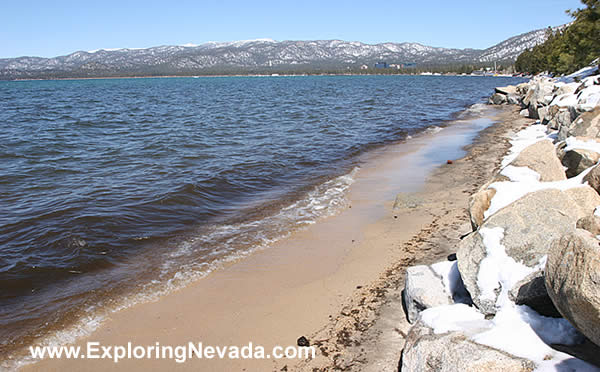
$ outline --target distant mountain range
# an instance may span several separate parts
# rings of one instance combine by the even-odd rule
[[[416,43],[384,43],[372,45],[359,42],[350,42],[338,40],[294,41],[278,41],[264,39],[230,42],[211,42],[199,45],[163,46],[140,49],[102,49],[94,51],[79,51],[68,55],[51,58],[25,57],[0,59],[0,80],[25,79],[105,77],[132,76],[152,76],[251,73],[307,72],[355,70],[364,65],[371,67],[378,61],[384,61],[390,64],[415,63],[419,66],[434,66],[490,63],[495,62],[514,62],[521,52],[546,40],[546,29],[540,29],[513,37],[485,50],[471,49],[453,49],[427,46]]]

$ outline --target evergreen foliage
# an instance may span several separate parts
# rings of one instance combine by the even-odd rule
[[[556,74],[568,74],[588,65],[600,56],[600,0],[581,0],[585,8],[566,12],[575,19],[572,23],[563,29],[555,31],[549,28],[547,32],[548,40],[530,50],[525,50],[517,59],[515,66],[517,71],[534,74],[545,72]]]

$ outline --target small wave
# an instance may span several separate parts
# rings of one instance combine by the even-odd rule
[[[443,130],[444,128],[436,126],[434,126],[427,128],[425,131],[425,133],[434,134],[439,132]]]
[[[179,243],[175,250],[164,254],[162,267],[158,278],[140,285],[139,291],[130,294],[117,301],[111,301],[111,306],[102,308],[93,306],[86,309],[86,315],[81,317],[72,325],[64,329],[35,340],[35,344],[41,346],[58,346],[73,343],[95,331],[109,315],[137,304],[151,302],[204,277],[228,263],[237,261],[259,250],[266,249],[274,243],[287,237],[294,231],[316,223],[319,219],[334,215],[348,206],[347,191],[354,182],[354,178],[359,169],[355,167],[351,172],[320,184],[308,192],[300,199],[282,208],[274,214],[263,218],[236,224],[226,224],[214,226],[206,233]],[[0,367],[13,370],[37,361],[22,351],[17,353],[18,357],[1,362]]]
[[[318,219],[336,214],[347,205],[346,193],[354,179],[358,166],[349,173],[320,184],[307,193],[302,199],[282,208],[275,214],[258,219],[235,224],[224,224],[210,227],[208,232],[180,243],[177,249],[166,254],[161,273],[162,278],[168,275],[175,266],[179,265],[178,258],[195,254],[202,252],[203,256],[224,256],[245,251],[253,251],[259,248],[263,248],[284,237],[294,228],[314,224]],[[186,271],[185,267],[177,271],[181,277],[181,271]]]
[[[475,116],[482,116],[488,109],[489,111],[489,105],[482,103],[477,103],[470,106],[458,115],[458,119],[467,119],[471,118]]]

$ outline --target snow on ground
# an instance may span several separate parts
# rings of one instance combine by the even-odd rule
[[[545,182],[540,182],[540,175],[536,172],[526,167],[517,167],[510,165],[525,148],[542,140],[555,138],[555,133],[546,134],[546,125],[536,124],[518,132],[510,142],[512,146],[508,153],[502,161],[502,170],[500,174],[507,177],[511,181],[503,181],[493,183],[488,187],[497,190],[491,201],[490,206],[484,213],[484,220],[499,210],[512,203],[529,193],[546,189],[552,189],[565,190],[576,187],[584,187],[583,178],[593,168],[589,168],[577,176],[563,181]],[[600,153],[600,143],[593,140],[583,140],[573,137],[569,137],[566,141],[567,146],[564,151],[576,149],[588,150]]]
[[[485,316],[475,308],[464,304],[454,304],[452,305],[445,305],[427,309],[420,313],[421,320],[429,327],[432,328],[435,334],[440,334],[455,331],[469,331],[489,328],[489,323],[485,320]]]
[[[582,83],[586,89],[594,85],[598,85],[599,83],[600,76],[596,75],[597,76],[590,76],[584,79],[582,82]]]
[[[494,228],[481,228],[478,233],[481,235],[487,254],[485,258],[481,261],[477,279],[477,284],[480,290],[480,300],[494,300],[496,297],[496,292],[499,286],[501,291],[496,303],[497,308],[502,308],[508,300],[508,293],[513,286],[528,275],[545,267],[546,257],[544,257],[540,260],[539,264],[532,268],[517,262],[511,257],[507,255],[505,247],[500,243],[504,236],[504,229],[500,227]]]
[[[559,95],[554,98],[550,104],[550,106],[557,106],[561,107],[576,106],[578,101],[576,95],[571,93],[569,93],[565,94]]]
[[[437,334],[456,331],[461,332],[475,342],[501,350],[513,355],[531,360],[537,365],[536,371],[561,371],[565,370],[584,371],[600,371],[599,369],[581,360],[551,348],[550,344],[574,345],[584,341],[583,337],[566,319],[545,317],[524,305],[517,305],[509,299],[508,292],[514,284],[530,273],[545,266],[545,256],[535,268],[529,268],[507,256],[501,241],[503,237],[503,228],[487,229],[483,228],[480,233],[489,256],[482,261],[478,282],[482,289],[483,295],[493,294],[500,285],[501,289],[497,303],[498,311],[492,319],[486,320],[484,315],[474,307],[462,304],[445,305],[424,310],[420,315],[422,321]],[[444,284],[451,288],[460,284],[460,276],[448,275],[457,262],[442,262],[431,266],[444,278]]]
[[[512,140],[510,142],[512,146],[508,153],[502,161],[501,167],[505,167],[509,164],[527,147],[535,143],[545,139],[553,139],[555,134],[547,134],[546,132],[547,126],[540,124],[535,125],[532,125],[516,133]]]
[[[566,140],[566,147],[564,150],[565,152],[576,149],[583,150],[587,150],[595,152],[600,154],[600,143],[593,139],[583,140],[584,139],[579,139],[575,137],[568,137]]]
[[[451,294],[453,300],[457,303],[461,303],[470,304],[471,302],[470,297],[462,281],[458,268],[457,261],[444,261],[431,265],[432,270],[441,278],[447,293]]]
[[[532,361],[537,365],[536,371],[600,371],[600,369],[572,356],[551,348],[549,344],[575,345],[585,339],[566,319],[545,317],[525,305],[517,305],[509,299],[508,293],[516,283],[531,273],[544,268],[547,256],[542,257],[537,265],[531,268],[507,255],[505,248],[502,244],[504,229],[500,227],[479,229],[487,255],[481,262],[477,280],[482,299],[494,300],[499,292],[496,302],[497,312],[492,319],[487,320],[479,310],[464,303],[458,303],[426,309],[421,314],[421,320],[437,334],[453,331],[460,331],[475,342],[489,346]],[[541,140],[556,138],[556,133],[546,134],[546,125],[536,124],[516,133],[511,142],[511,148],[502,161],[502,174],[511,181],[495,182],[488,187],[497,190],[485,215],[486,219],[501,209],[531,192],[547,189],[564,190],[585,185],[581,181],[593,166],[575,177],[562,181],[540,182],[540,174],[527,167],[517,167],[510,165],[525,148]],[[582,80],[583,88],[576,94],[565,94],[555,97],[551,104],[562,107],[573,106],[580,110],[590,110],[600,103],[600,87],[596,67],[588,67],[558,80],[557,87]],[[456,262],[443,262],[432,265],[433,270],[441,277],[447,291],[454,295],[459,288],[464,288]],[[593,140],[585,140],[569,137],[566,141],[565,151],[576,149],[588,150],[600,153],[600,143]],[[600,206],[596,206],[594,214],[600,217]]]
[[[550,106],[568,107],[569,106],[576,108],[581,111],[590,111],[600,103],[600,78],[599,71],[597,66],[590,66],[582,69],[572,74],[555,80],[554,83],[556,89],[569,84],[572,88],[578,88],[572,93],[562,94],[555,97],[550,104]]]
[[[569,83],[569,85],[575,84],[580,91],[577,94],[573,93],[559,95],[554,98],[550,104],[550,106],[555,106],[564,107],[571,106],[576,108],[581,111],[590,111],[600,103],[600,76],[590,76],[586,77],[579,83]],[[566,84],[559,80],[559,82],[554,84],[556,88]],[[598,72],[597,68],[592,68],[594,72]],[[588,68],[586,71],[593,71]]]
[[[509,181],[518,182],[522,182],[530,180],[539,181],[541,177],[540,174],[531,169],[527,167],[519,167],[508,165],[499,173],[505,176],[511,180]]]
[[[442,278],[442,281],[447,292],[451,294],[453,293],[453,285],[456,285],[458,272],[456,262],[448,261],[443,261],[431,265],[432,270],[439,276]]]
[[[598,67],[596,66],[589,66],[581,69],[571,74],[558,79],[557,79],[559,82],[568,83],[574,82],[576,79],[580,80],[598,73]]]
[[[538,173],[526,167],[516,167],[509,165],[499,173],[506,176],[512,181],[503,181],[493,183],[488,187],[497,190],[491,201],[490,206],[484,213],[484,220],[501,209],[514,202],[529,193],[546,189],[557,189],[563,191],[571,188],[580,187],[584,187],[583,179],[592,168],[589,168],[577,176],[563,181],[540,182]]]
[[[549,344],[575,345],[582,342],[584,338],[568,321],[562,318],[553,318],[542,316],[527,306],[523,305],[516,305],[508,299],[505,304],[492,319],[486,320],[484,315],[475,308],[462,304],[445,305],[424,310],[420,315],[422,321],[437,334],[459,331],[475,342],[501,350],[518,357],[529,359],[537,365],[536,371],[542,372],[549,371],[571,371],[596,372],[600,369],[570,355],[551,348]]]
[[[599,369],[568,354],[552,349],[548,344],[574,345],[583,341],[583,337],[566,319],[543,317],[526,305],[516,305],[508,299],[506,303],[489,323],[489,329],[470,337],[473,341],[508,352],[513,355],[531,360],[537,365],[536,371],[561,371],[565,370],[580,371],[598,371]]]
[[[577,108],[583,111],[589,111],[593,110],[596,106],[600,104],[600,85],[593,85],[583,89],[578,95],[578,103]]]
[[[505,304],[492,319],[486,320],[484,315],[474,308],[463,304],[445,305],[424,310],[421,314],[421,320],[437,334],[455,331],[460,331],[469,337],[472,341],[501,350],[513,355],[531,360],[537,365],[536,371],[569,371],[596,372],[600,369],[589,364],[568,354],[552,349],[548,344],[574,345],[583,341],[583,336],[566,320],[562,318],[553,318],[542,316],[527,306],[523,305],[516,305],[508,299]]]

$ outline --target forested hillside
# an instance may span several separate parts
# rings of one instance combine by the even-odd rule
[[[535,74],[542,72],[549,72],[555,74],[568,74],[588,65],[600,56],[600,0],[581,0],[585,7],[572,11],[567,11],[575,20],[564,28],[553,31],[549,27],[546,41],[532,49],[524,51],[517,59],[515,66],[517,71]]]

